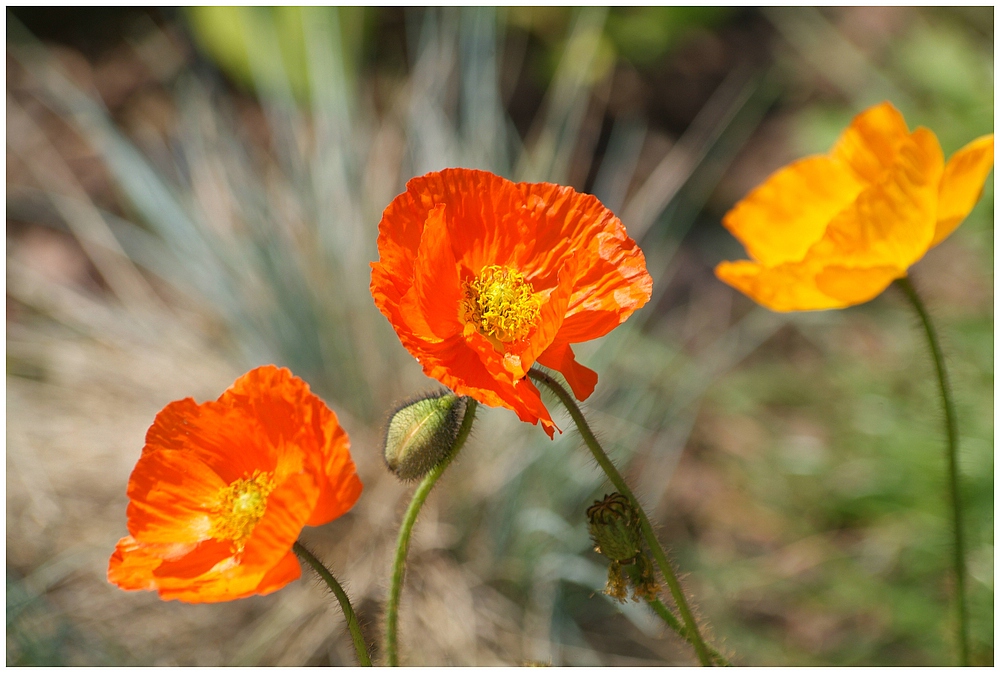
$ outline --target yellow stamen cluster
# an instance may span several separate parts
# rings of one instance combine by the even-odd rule
[[[267,498],[276,486],[272,473],[255,471],[251,477],[237,480],[218,491],[217,503],[212,509],[213,515],[211,536],[217,539],[233,541],[236,548],[241,551],[253,530],[263,516],[267,506]]]
[[[534,295],[532,286],[521,273],[507,267],[491,265],[483,267],[477,278],[465,284],[466,299],[463,303],[463,317],[466,322],[474,325],[479,332],[502,343],[508,343],[525,338],[533,327],[539,315],[541,303]]]

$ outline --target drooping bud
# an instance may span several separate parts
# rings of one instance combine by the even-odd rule
[[[633,589],[632,600],[654,600],[659,592],[652,564],[643,549],[640,519],[636,510],[625,496],[617,492],[606,496],[587,509],[588,526],[595,545],[595,551],[609,558],[608,581],[604,592],[621,603],[627,599],[627,584],[631,582]]]
[[[468,398],[458,396],[448,391],[439,391],[402,404],[392,415],[387,423],[384,438],[384,459],[389,470],[402,480],[409,481],[422,477],[452,452],[467,408]]]

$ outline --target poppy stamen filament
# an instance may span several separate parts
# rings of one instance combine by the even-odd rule
[[[534,295],[532,286],[521,273],[506,266],[489,265],[482,268],[478,276],[465,284],[466,298],[462,305],[462,316],[466,323],[472,325],[486,337],[505,343],[521,340],[527,336],[538,319],[541,303]]]
[[[217,539],[233,541],[237,548],[241,549],[266,511],[268,495],[273,491],[276,485],[272,473],[256,471],[249,478],[239,479],[219,490],[216,505],[213,509],[212,536]]]

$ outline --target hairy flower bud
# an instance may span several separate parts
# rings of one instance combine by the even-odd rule
[[[642,540],[638,515],[627,498],[621,494],[616,492],[606,496],[603,501],[597,501],[587,509],[588,527],[598,552],[614,561],[631,561],[642,551]]]
[[[384,456],[387,468],[401,480],[409,481],[421,478],[448,456],[454,447],[467,407],[467,398],[457,396],[447,390],[429,394],[403,404],[391,416],[387,424],[384,439]]]
[[[626,599],[628,582],[633,586],[632,599],[637,600],[654,600],[659,592],[652,565],[644,551],[638,512],[624,495],[616,492],[606,496],[587,509],[588,526],[595,544],[595,550],[609,559],[608,580],[605,593],[623,603]]]

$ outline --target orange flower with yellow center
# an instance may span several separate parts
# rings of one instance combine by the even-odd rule
[[[216,602],[273,592],[300,576],[300,567],[292,548],[304,525],[322,525],[342,515],[354,505],[362,490],[349,449],[349,440],[332,411],[310,391],[309,386],[287,370],[268,365],[254,369],[238,379],[217,401],[198,404],[190,398],[170,403],[156,417],[146,436],[146,444],[129,480],[128,535],[119,542],[109,564],[108,580],[125,590],[156,590],[162,599],[178,599],[189,603]]]
[[[827,155],[808,157],[779,170],[749,194],[723,218],[723,225],[744,245],[752,261],[723,262],[716,267],[716,276],[772,310],[789,311],[841,308],[870,301],[958,227],[976,203],[993,164],[993,134],[978,138],[956,152],[946,164],[936,135],[922,127],[910,132],[901,114],[887,101],[858,114]]]
[[[535,362],[563,373],[578,399],[588,398],[597,383],[597,373],[577,363],[570,344],[601,338],[649,300],[652,284],[643,255],[618,218],[592,196],[550,183],[514,183],[488,172],[468,169],[448,169],[409,180],[406,191],[388,205],[379,224],[379,261],[372,264],[371,289],[376,305],[391,323],[405,348],[421,363],[424,372],[455,391],[489,405],[513,409],[523,421],[541,423],[551,437],[555,427],[535,387],[525,374]]]

